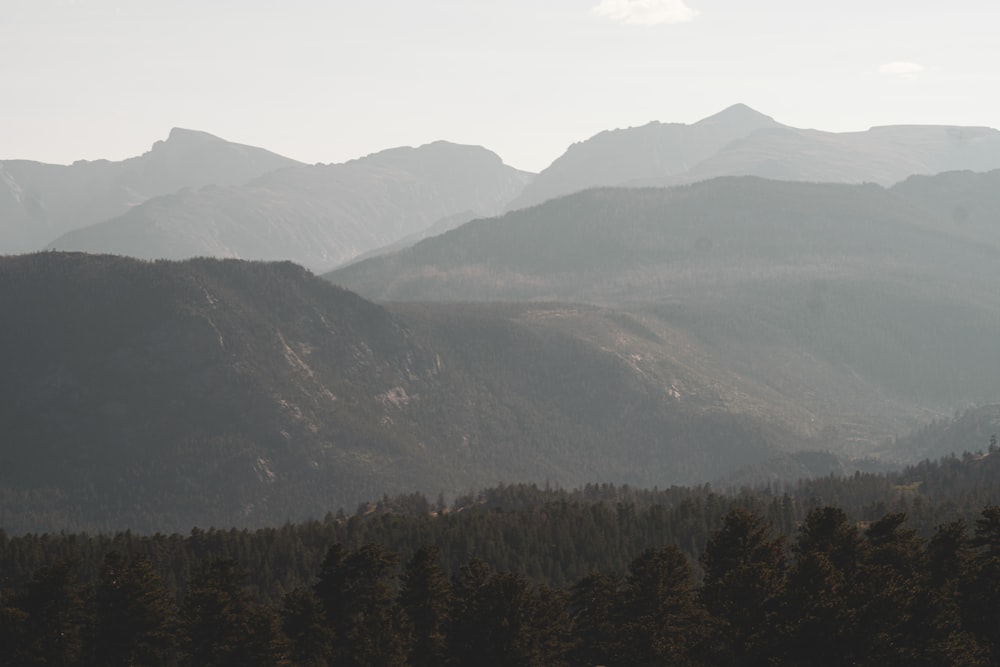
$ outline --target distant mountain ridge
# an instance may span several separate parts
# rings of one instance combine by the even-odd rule
[[[40,253],[0,257],[0,425],[0,524],[37,528],[185,530],[193,524],[260,525],[320,514],[388,493],[454,493],[503,481],[553,482],[568,486],[597,481],[650,486],[767,476],[774,460],[791,476],[862,455],[907,460],[894,436],[958,408],[997,402],[1000,393],[996,341],[1000,339],[1000,226],[1000,171],[972,171],[992,164],[997,130],[899,126],[841,135],[786,127],[740,104],[692,125],[659,124],[608,132],[575,146],[540,176],[517,171],[485,148],[444,143],[387,150],[339,165],[284,166],[237,184],[192,186],[146,200],[110,220],[66,233]],[[134,181],[172,188],[189,175],[214,179],[211,164],[186,166],[200,150],[262,170],[267,157],[202,133],[176,129]],[[33,200],[1,163],[0,190],[30,214]],[[345,266],[320,278],[309,272],[413,241],[414,245]],[[983,412],[959,425],[977,440],[997,423]],[[103,253],[184,260],[147,262]],[[968,168],[928,175],[949,165]],[[628,179],[610,188],[599,180]]]
[[[118,254],[141,258],[183,259],[198,256],[209,256],[269,260],[291,260],[314,269],[328,269],[362,253],[423,230],[442,219],[466,212],[472,217],[495,214],[522,189],[531,176],[503,164],[499,157],[483,148],[439,142],[419,147],[390,149],[341,164],[306,166],[271,173],[238,187],[204,187],[150,200],[117,218],[63,235],[49,246],[55,249]]]
[[[899,126],[875,127],[863,132],[836,133],[783,127],[760,130],[743,137],[694,167],[681,177],[638,180],[635,185],[669,185],[731,175],[753,175],[780,180],[850,183],[873,182],[885,186],[890,186],[913,175],[931,175],[954,170],[990,171],[1000,168],[1000,131],[991,128],[946,126]]]
[[[158,141],[143,155],[120,161],[79,161],[69,165],[54,165],[25,160],[0,160],[0,255],[38,250],[64,233],[113,218],[153,197],[173,193],[183,188],[196,188],[208,185],[237,185],[278,169],[302,165],[296,161],[260,148],[229,142],[204,132],[173,128],[166,140]]]
[[[653,122],[643,126],[602,132],[585,141],[574,144],[534,179],[520,196],[508,205],[508,209],[523,208],[562,195],[597,186],[618,185],[645,179],[673,177],[687,172],[700,162],[714,155],[730,143],[760,129],[784,127],[771,118],[742,104],[737,104],[691,125]]]
[[[466,220],[531,206],[594,186],[671,186],[738,174],[790,181],[893,184],[913,175],[930,175],[950,170],[983,171],[1000,168],[1000,132],[991,128],[905,125],[876,127],[864,132],[835,133],[789,127],[740,103],[691,124],[651,122],[643,126],[605,131],[573,145],[537,176],[511,168],[486,149],[441,141],[415,148],[393,148],[340,164],[306,167],[259,149],[233,144],[200,132],[176,129],[146,155],[119,163],[95,162],[63,167],[18,161],[0,162],[0,253],[17,253],[45,248],[175,259],[204,256],[294,261],[320,271],[408,244],[453,227]],[[299,168],[281,176],[268,174],[291,165]]]
[[[848,183],[874,182],[887,187],[912,175],[930,175],[953,170],[987,171],[1000,168],[1000,130],[978,127],[901,125],[874,127],[866,131],[838,133],[789,127],[742,104],[737,104],[691,125],[651,123],[644,126],[603,132],[574,145],[542,172],[507,209],[514,209],[538,204],[548,199],[598,186],[667,186],[690,183],[725,176],[753,175],[777,180]]]
[[[668,280],[683,294],[752,270],[777,275],[817,263],[836,272],[838,262],[858,262],[856,270],[886,272],[886,268],[935,274],[954,253],[983,254],[967,242],[994,244],[1000,236],[985,223],[999,203],[991,185],[1000,182],[1000,171],[985,174],[969,172],[915,178],[888,189],[880,186],[776,181],[755,177],[726,177],[670,188],[598,188],[584,191],[491,219],[478,220],[390,255],[373,258],[327,274],[330,279],[375,300],[439,300],[518,299],[581,300],[600,303],[658,299],[658,286]],[[975,227],[954,221],[951,201],[977,212],[983,223]],[[967,260],[946,264],[949,278],[961,274],[972,285],[979,270]]]
[[[872,434],[890,435],[908,419],[923,414],[929,419],[955,407],[996,401],[1000,388],[994,360],[1000,329],[1000,299],[992,285],[1000,283],[1000,236],[989,212],[995,210],[997,173],[962,172],[915,178],[896,186],[800,183],[731,176],[673,188],[594,188],[492,219],[478,220],[398,252],[365,260],[325,275],[331,281],[377,301],[556,301],[597,304],[670,325],[706,347],[705,356],[757,388],[745,393],[776,392],[773,404],[803,409],[796,422],[834,425],[838,444],[864,449],[875,445]]]

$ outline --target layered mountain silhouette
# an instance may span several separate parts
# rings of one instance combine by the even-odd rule
[[[511,202],[508,208],[515,209],[537,204],[552,198],[596,186],[619,185],[651,179],[680,177],[736,140],[746,137],[758,130],[785,127],[773,119],[742,104],[737,104],[693,124],[652,122],[640,127],[604,131],[587,140],[574,144],[548,167],[540,173],[518,198]]]
[[[918,272],[937,280],[961,278],[973,285],[984,268],[971,263],[972,257],[984,256],[983,244],[997,244],[997,231],[987,223],[998,202],[993,186],[1000,181],[1000,171],[987,173],[957,172],[911,179],[896,186],[796,183],[752,177],[729,177],[669,188],[601,188],[588,190],[495,218],[477,220],[394,253],[362,261],[328,274],[329,278],[376,300],[551,299],[602,302],[661,300],[665,292],[696,295],[714,285],[745,284],[748,276],[760,282],[797,274],[812,278],[849,271],[854,275]]]
[[[396,253],[366,260],[326,275],[332,281],[378,301],[532,300],[586,302],[612,307],[680,329],[708,349],[703,352],[737,376],[777,392],[785,406],[798,406],[810,419],[842,429],[840,441],[874,446],[872,426],[888,415],[900,417],[992,400],[1000,391],[1000,379],[991,360],[1000,331],[1000,300],[992,286],[1000,280],[996,228],[975,222],[997,197],[989,186],[998,174],[948,173],[895,186],[792,183],[750,177],[726,178],[666,189],[638,188],[592,189],[492,219],[479,220]],[[953,201],[974,212],[956,222]],[[926,196],[940,198],[936,209],[924,205]]]
[[[964,238],[976,244],[989,244],[1000,250],[1000,169],[987,172],[955,171],[931,176],[913,176],[893,187],[892,191],[921,207],[935,229],[949,235]]]
[[[850,183],[872,182],[888,186],[916,174],[932,174],[953,170],[990,170],[1000,168],[1000,131],[988,128],[948,126],[885,126],[862,132],[835,133],[789,127],[740,103],[691,125],[653,123],[644,126],[603,132],[571,147],[539,175],[508,208],[515,209],[540,203],[548,199],[596,186],[664,186],[696,182],[722,176],[751,175],[780,180]]]
[[[211,184],[237,185],[278,169],[301,164],[263,149],[229,142],[204,132],[174,128],[166,140],[156,142],[148,153],[121,161],[79,161],[69,165],[54,165],[25,160],[0,160],[0,255],[39,250],[64,233],[110,219],[153,197],[173,193],[183,188],[196,188]]]
[[[503,164],[499,157],[483,148],[438,142],[415,148],[395,148],[342,164],[309,166],[275,172],[238,187],[207,187],[152,199],[115,219],[64,235],[50,245],[54,249],[112,253],[135,257],[180,259],[198,256],[210,256],[255,259],[288,259],[312,268],[330,268],[362,253],[427,228],[442,219],[467,212],[468,218],[496,213],[521,190],[530,176]]]
[[[727,392],[706,384],[702,372],[657,350],[671,335],[665,325],[653,330],[613,311],[590,307],[548,305],[380,307],[291,265],[216,259],[152,263],[111,256],[53,252],[0,258],[0,308],[6,317],[0,335],[4,375],[0,387],[0,492],[4,499],[0,522],[8,531],[76,529],[189,530],[192,525],[261,525],[328,513],[389,493],[456,494],[509,479],[575,485],[598,479],[651,486],[713,478],[736,465],[768,458],[791,442],[791,432],[780,423],[727,406]]]
[[[264,525],[322,514],[388,493],[454,494],[503,481],[552,482],[566,486],[601,481],[647,486],[767,477],[771,460],[787,471],[839,469],[846,457],[875,455],[892,462],[935,449],[925,442],[908,453],[893,436],[966,406],[997,402],[996,342],[1000,337],[1000,227],[1000,164],[996,129],[898,126],[839,134],[789,128],[740,104],[692,125],[660,124],[607,132],[578,144],[537,177],[514,169],[485,148],[442,143],[388,150],[342,164],[307,166],[197,132],[178,130],[138,159],[57,167],[15,160],[0,165],[0,290],[2,368],[0,387],[0,524],[8,530],[187,530],[193,525]],[[977,439],[995,422],[961,421]],[[49,252],[11,255],[50,238]],[[351,262],[323,279],[309,272]]]
[[[635,185],[667,185],[683,182],[692,182],[725,175],[752,175],[781,180],[850,183],[871,182],[889,186],[912,175],[930,175],[953,170],[992,170],[1000,168],[1000,131],[990,128],[949,126],[901,126],[878,127],[862,132],[835,133],[784,127],[760,130],[736,141],[679,177],[637,179]]]
[[[320,270],[412,243],[473,218],[535,205],[556,197],[600,186],[669,186],[731,175],[753,175],[777,180],[892,184],[915,174],[930,175],[949,170],[987,170],[1000,168],[1000,132],[987,128],[940,126],[885,126],[862,132],[835,133],[789,127],[740,103],[692,124],[653,122],[640,127],[606,131],[574,145],[537,176],[514,170],[486,149],[439,142],[416,148],[395,148],[341,164],[304,166],[259,149],[236,145],[197,131],[177,130],[146,155],[117,163],[100,161],[63,167],[18,161],[0,163],[1,252],[14,253],[43,248],[113,253],[143,258],[182,258],[209,256],[293,261]]]

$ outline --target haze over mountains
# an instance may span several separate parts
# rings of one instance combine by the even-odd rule
[[[66,167],[7,160],[0,167],[7,196],[0,196],[0,252],[21,252],[46,248],[112,253],[144,258],[184,258],[202,256],[288,260],[322,271],[360,256],[442,232],[465,221],[537,204],[548,199],[597,186],[677,185],[728,175],[755,175],[778,180],[893,184],[912,175],[964,169],[980,171],[1000,168],[1000,132],[987,128],[936,126],[886,126],[862,132],[834,133],[788,127],[740,103],[691,125],[654,122],[644,126],[603,132],[572,146],[537,176],[511,169],[489,150],[440,142],[421,147],[391,149],[342,164],[305,166],[261,150],[233,144],[203,133],[177,130],[146,155],[119,163],[99,161]]]
[[[887,186],[913,175],[965,169],[982,171],[1000,168],[1000,132],[994,129],[941,126],[898,126],[876,127],[864,132],[835,133],[789,127],[740,103],[691,125],[653,122],[644,126],[603,132],[572,147],[538,175],[508,209],[521,208],[591,187],[602,186],[674,185],[733,175],[753,175],[780,180],[849,183],[872,182]]]
[[[156,142],[148,153],[118,162],[104,160],[75,162],[71,165],[54,165],[25,160],[0,160],[0,253],[14,253],[38,250],[64,233],[110,219],[153,197],[173,193],[183,188],[197,188],[208,185],[236,185],[281,168],[296,166],[300,163],[262,149],[228,142],[203,132],[174,128],[166,140]]]
[[[596,188],[490,219],[478,220],[394,253],[372,258],[329,273],[327,277],[376,300],[550,299],[600,302],[657,301],[669,295],[697,296],[722,288],[793,279],[893,278],[932,282],[942,287],[989,292],[983,272],[992,269],[991,255],[1000,247],[1000,232],[994,223],[1000,170],[986,173],[955,172],[905,181],[893,187],[776,181],[752,177],[727,177],[674,188]]]
[[[872,182],[887,186],[916,174],[930,175],[953,170],[990,170],[1000,168],[1000,132],[991,128],[940,126],[887,126],[872,128],[864,132],[834,133],[783,127],[761,130],[736,141],[678,178],[644,179],[636,184],[663,185],[696,181],[726,175],[752,175],[781,180],[857,183]]]
[[[798,415],[792,420],[804,429],[809,423],[831,426],[871,445],[874,434],[891,432],[905,415],[996,400],[1000,386],[995,360],[1000,332],[1000,301],[993,287],[1000,279],[1000,240],[995,226],[956,223],[950,211],[956,206],[982,209],[970,192],[1000,178],[1000,171],[984,175],[969,172],[921,179],[920,187],[792,183],[747,177],[722,179],[668,189],[593,189],[493,219],[474,222],[396,253],[370,259],[330,273],[326,277],[369,298],[388,301],[541,300],[584,302],[611,306],[643,320],[665,323],[699,343],[704,355],[757,389],[744,389],[747,396],[773,390],[768,402]],[[939,209],[929,209],[911,196],[929,191],[939,196]]]
[[[199,133],[176,131],[144,157],[99,167],[125,178],[77,191],[50,178],[84,211],[83,191],[117,216],[61,235],[45,253],[0,257],[0,345],[5,373],[0,389],[0,491],[7,525],[102,529],[184,530],[189,524],[256,525],[320,514],[393,492],[458,493],[503,481],[612,482],[645,486],[768,478],[809,466],[848,470],[850,457],[880,457],[888,464],[911,459],[895,437],[958,409],[1000,401],[1000,294],[1000,168],[996,130],[901,126],[841,135],[789,128],[740,104],[692,125],[660,124],[603,133],[572,148],[538,176],[518,171],[484,148],[443,143],[387,150],[342,164],[305,166]],[[6,162],[13,217],[0,219],[2,231],[31,229],[29,209],[57,220],[53,194],[42,209],[31,209],[23,165]],[[121,198],[176,187],[124,210]],[[36,173],[90,174],[93,162]],[[978,443],[921,446],[921,452],[980,447]],[[346,262],[322,280],[299,266],[321,270]],[[218,167],[230,180],[208,185]]]
[[[649,332],[631,318],[597,308],[553,305],[380,307],[287,263],[204,260],[153,263],[74,253],[42,253],[0,259],[0,310],[12,315],[0,332],[5,377],[0,386],[0,422],[5,426],[0,464],[0,524],[11,530],[50,530],[69,525],[90,529],[186,530],[192,525],[258,525],[315,516],[389,493],[457,494],[501,480],[551,481],[574,485],[598,478],[652,486],[713,478],[735,465],[766,459],[797,442],[779,422],[727,409],[728,389],[705,385],[706,374],[689,359],[676,363],[656,350],[670,331]]]
[[[518,198],[510,203],[509,209],[523,208],[562,195],[597,186],[618,185],[655,178],[678,177],[724,149],[732,142],[764,129],[784,127],[776,121],[740,103],[693,124],[651,122],[645,126],[605,131],[569,147],[566,152],[540,173]]]
[[[238,187],[209,187],[152,199],[117,218],[64,235],[50,244],[54,249],[112,253],[136,257],[181,259],[198,256],[277,260],[289,259],[312,268],[330,268],[362,253],[393,242],[448,217],[464,214],[464,219],[494,214],[520,191],[529,176],[503,164],[498,156],[482,148],[439,142],[416,148],[395,148],[342,164],[309,166],[275,172]]]

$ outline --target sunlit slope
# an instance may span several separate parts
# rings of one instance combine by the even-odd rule
[[[328,275],[329,279],[376,300],[556,300],[589,302],[659,316],[706,347],[719,365],[764,383],[792,404],[809,403],[816,414],[855,415],[852,421],[995,401],[1000,390],[996,363],[1000,330],[1000,297],[994,287],[1000,279],[994,232],[987,224],[961,226],[900,188],[780,182],[747,177],[721,179],[669,189],[595,189],[493,219],[479,220],[395,254],[366,261]],[[929,182],[946,189],[947,174]],[[966,206],[978,211],[975,199],[965,198]]]
[[[559,305],[399,306],[388,310],[329,284],[294,265],[212,260],[150,263],[108,256],[46,253],[0,259],[0,305],[6,317],[0,336],[4,373],[0,386],[1,482],[7,528],[57,530],[62,528],[186,530],[192,525],[257,525],[322,514],[391,492],[458,493],[512,479],[573,486],[596,480],[650,486],[708,480],[799,443],[796,434],[752,397],[740,398],[741,385],[712,386],[692,344],[661,326],[647,332],[643,322],[608,309]]]

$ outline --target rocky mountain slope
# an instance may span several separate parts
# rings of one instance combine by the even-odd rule
[[[5,426],[0,444],[0,523],[8,530],[187,530],[193,525],[261,525],[323,514],[389,493],[454,494],[512,479],[573,486],[596,480],[651,486],[712,479],[739,465],[768,458],[802,441],[756,397],[741,397],[739,383],[709,381],[722,373],[710,363],[682,353],[698,349],[662,323],[653,331],[629,316],[595,307],[556,305],[402,305],[388,310],[329,284],[295,265],[213,260],[151,263],[116,257],[52,252],[0,259],[0,304],[6,324],[0,330],[0,422]]]

